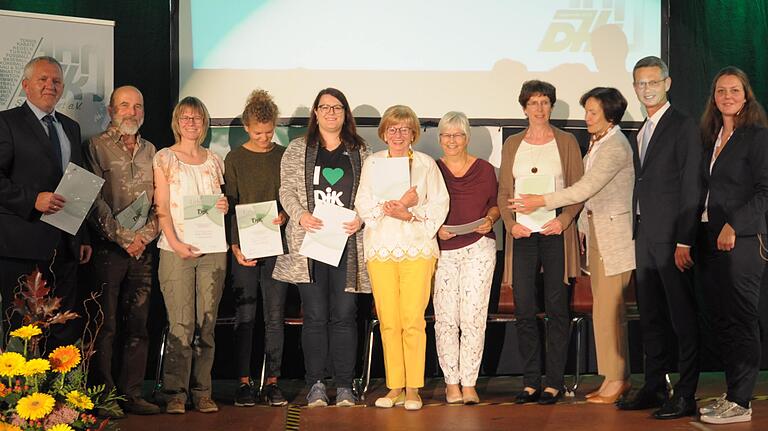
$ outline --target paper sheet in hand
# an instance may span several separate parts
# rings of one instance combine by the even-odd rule
[[[373,186],[373,194],[377,201],[399,200],[410,187],[410,180],[409,159],[406,157],[395,157],[393,158],[372,158],[371,163],[373,178],[372,182]]]
[[[105,180],[93,174],[85,169],[70,162],[67,166],[63,176],[54,193],[63,196],[66,200],[64,207],[54,214],[45,214],[40,217],[42,221],[58,228],[72,235],[76,234],[100,190]]]
[[[224,219],[224,215],[215,205],[221,195],[192,195],[194,196],[183,196],[184,232],[182,241],[197,248],[200,254],[220,252],[226,252],[227,248]]]
[[[348,236],[345,232],[342,223],[352,221],[356,216],[356,212],[333,204],[329,204],[318,200],[312,216],[322,220],[323,224],[322,229],[312,232],[307,232],[299,251],[300,254],[315,260],[320,261],[333,266],[338,266],[342,254],[347,241]]]
[[[475,221],[468,223],[460,225],[443,225],[443,228],[449,232],[458,235],[467,234],[472,232],[479,226],[486,222],[488,220],[484,217]]]
[[[555,191],[555,180],[553,176],[541,175],[535,176],[527,176],[516,179],[515,184],[515,197],[519,198],[521,194],[536,194],[540,195],[553,192]],[[556,212],[553,210],[548,210],[540,208],[527,215],[520,213],[516,213],[516,221],[522,224],[528,228],[533,232],[540,232],[542,229],[542,225],[556,217]]]
[[[283,254],[283,247],[280,226],[273,224],[273,220],[278,216],[277,204],[275,200],[263,202],[236,205],[235,210],[236,214],[240,249],[246,259],[252,259]]]
[[[151,204],[145,190],[126,208],[115,216],[116,221],[124,228],[128,229],[135,232],[146,224],[151,206]]]

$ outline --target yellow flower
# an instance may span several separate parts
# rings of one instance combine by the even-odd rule
[[[53,352],[50,353],[49,358],[52,370],[61,373],[67,372],[79,364],[81,359],[79,350],[74,346],[70,345],[56,348]]]
[[[11,332],[10,335],[16,337],[21,338],[25,340],[28,340],[35,336],[43,334],[42,333],[41,329],[35,325],[28,325],[17,329]]]
[[[7,377],[12,377],[16,375],[20,375],[22,373],[24,365],[26,361],[24,357],[20,354],[15,352],[6,352],[1,354],[0,355],[0,376]]]
[[[45,359],[38,358],[36,359],[32,359],[26,362],[22,368],[22,374],[27,377],[28,377],[43,373],[50,370],[50,365],[49,361]]]
[[[21,418],[29,420],[35,420],[40,419],[51,413],[55,405],[55,401],[53,397],[47,394],[38,392],[27,396],[20,399],[16,406],[16,411]]]
[[[53,426],[53,427],[48,428],[47,431],[74,431],[72,427],[71,427],[67,424],[58,424]]]
[[[84,410],[88,410],[93,409],[94,405],[91,399],[86,395],[79,392],[80,391],[73,390],[67,394],[66,398],[67,402],[77,409]]]
[[[0,423],[0,431],[23,431],[17,426],[12,424],[1,422]]]

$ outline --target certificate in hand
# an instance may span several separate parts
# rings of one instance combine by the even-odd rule
[[[355,211],[339,206],[327,203],[318,200],[312,215],[322,221],[323,225],[322,229],[312,232],[307,232],[299,251],[300,254],[315,260],[320,261],[333,266],[338,266],[342,254],[347,241],[348,236],[345,232],[342,223],[352,221],[356,216]]]
[[[371,163],[373,178],[373,194],[377,201],[399,200],[410,187],[410,180],[409,159],[405,157],[381,158],[371,158]]]
[[[252,259],[283,254],[283,247],[280,226],[273,224],[273,220],[278,216],[277,204],[275,200],[257,203],[236,205],[235,210],[241,251],[246,259]]]
[[[116,221],[124,228],[128,229],[135,232],[146,224],[151,206],[151,204],[145,190],[126,208],[115,216]]]
[[[56,227],[72,235],[76,234],[100,190],[105,180],[93,174],[85,169],[70,162],[67,166],[63,176],[54,193],[63,196],[66,200],[64,207],[56,213],[42,215],[40,219],[44,222]]]
[[[227,252],[227,246],[225,232],[224,215],[215,205],[221,195],[194,195],[183,197],[184,231],[182,241],[197,248],[200,254],[223,252]]]
[[[443,225],[443,228],[449,232],[458,235],[466,234],[474,232],[475,229],[487,221],[488,220],[484,217],[475,221],[468,223],[460,225]]]
[[[515,198],[519,198],[521,194],[536,194],[540,195],[553,192],[555,191],[555,180],[553,176],[547,175],[539,175],[535,176],[528,176],[517,178],[515,182]],[[516,221],[522,224],[528,228],[533,232],[538,232],[542,231],[542,225],[556,217],[556,212],[553,210],[548,210],[540,208],[527,215],[520,213],[516,213]]]

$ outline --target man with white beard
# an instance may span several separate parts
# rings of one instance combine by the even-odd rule
[[[91,271],[96,292],[102,291],[98,301],[105,318],[95,341],[95,353],[91,366],[91,380],[97,384],[105,384],[108,389],[116,387],[118,393],[127,397],[122,407],[130,414],[155,414],[160,412],[159,407],[142,399],[142,386],[146,367],[148,340],[147,323],[152,282],[153,253],[145,248],[159,235],[157,219],[151,208],[154,188],[152,161],[157,148],[137,133],[144,120],[144,103],[142,93],[134,86],[122,86],[113,91],[108,109],[111,123],[105,132],[90,139],[85,157],[91,171],[106,180],[88,218],[94,234]],[[113,351],[122,351],[121,362],[117,376],[113,377]],[[118,405],[111,409],[98,412],[101,416],[118,417],[125,415]],[[123,334],[116,338],[118,328]],[[116,339],[124,341],[115,346]]]

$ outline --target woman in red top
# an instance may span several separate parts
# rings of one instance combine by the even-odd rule
[[[488,304],[496,257],[495,236],[492,228],[499,216],[497,204],[497,181],[493,165],[468,153],[470,129],[467,117],[461,112],[449,112],[443,116],[438,125],[440,144],[445,154],[437,163],[443,175],[450,197],[450,209],[445,223],[438,231],[440,255],[435,276],[434,298],[436,343],[440,364],[445,376],[447,402],[454,403],[474,404],[480,402],[475,387],[482,357]],[[480,223],[467,232],[450,227],[473,222]]]

